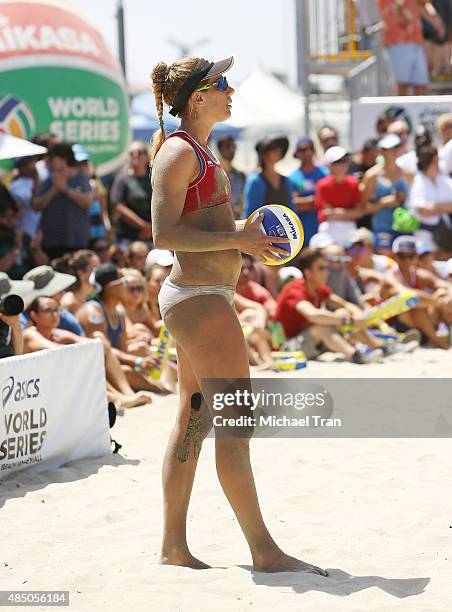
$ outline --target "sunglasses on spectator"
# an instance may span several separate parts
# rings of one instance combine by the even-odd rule
[[[133,293],[140,293],[144,292],[145,289],[143,285],[137,285],[135,286],[127,286],[127,288],[128,292]]]
[[[310,147],[299,147],[297,150],[297,152],[301,153],[309,151],[314,151],[314,147],[308,146]]]
[[[399,253],[398,256],[400,259],[405,260],[413,259],[417,256],[416,253]]]
[[[94,250],[96,253],[100,253],[108,251],[109,245],[105,244],[106,245],[99,245],[94,248]]]
[[[212,83],[207,84],[196,89],[198,92],[207,90],[214,87],[223,92],[224,92],[228,89],[229,85],[226,77],[223,76],[223,77]]]
[[[316,271],[325,271],[329,270],[329,269],[328,265],[324,264],[321,265],[314,269]]]
[[[356,242],[349,248],[349,252],[353,253],[357,253],[362,251],[365,247],[365,244],[362,242]]]
[[[134,150],[129,152],[129,156],[132,157],[144,156],[147,155],[147,150]]]

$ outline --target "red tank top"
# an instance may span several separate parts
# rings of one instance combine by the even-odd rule
[[[178,130],[166,138],[178,137],[181,138],[190,144],[193,148],[198,160],[200,167],[200,171],[198,176],[194,182],[190,183],[184,203],[184,212],[191,212],[219,205],[227,202],[231,202],[231,189],[228,177],[217,160],[212,159],[200,145],[186,132],[182,130]]]

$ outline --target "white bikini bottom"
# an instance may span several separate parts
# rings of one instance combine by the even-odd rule
[[[175,285],[167,276],[162,285],[158,297],[158,302],[162,319],[165,323],[165,317],[170,308],[183,301],[192,297],[211,294],[222,295],[232,305],[235,291],[235,287],[222,285]]]

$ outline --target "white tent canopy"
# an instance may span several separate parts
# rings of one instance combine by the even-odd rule
[[[237,89],[233,97],[232,114],[227,123],[241,128],[253,130],[261,128],[265,130],[301,130],[304,114],[304,104],[305,100],[303,95],[289,88],[273,75],[258,67],[253,71]]]
[[[41,155],[47,152],[47,150],[44,146],[37,145],[26,140],[4,133],[0,133],[0,160],[4,160],[28,156]]]

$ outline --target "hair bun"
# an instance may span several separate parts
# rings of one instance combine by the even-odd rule
[[[151,78],[153,82],[159,84],[163,84],[166,80],[168,76],[169,72],[169,66],[164,62],[160,62],[155,65],[153,69],[151,74]]]

